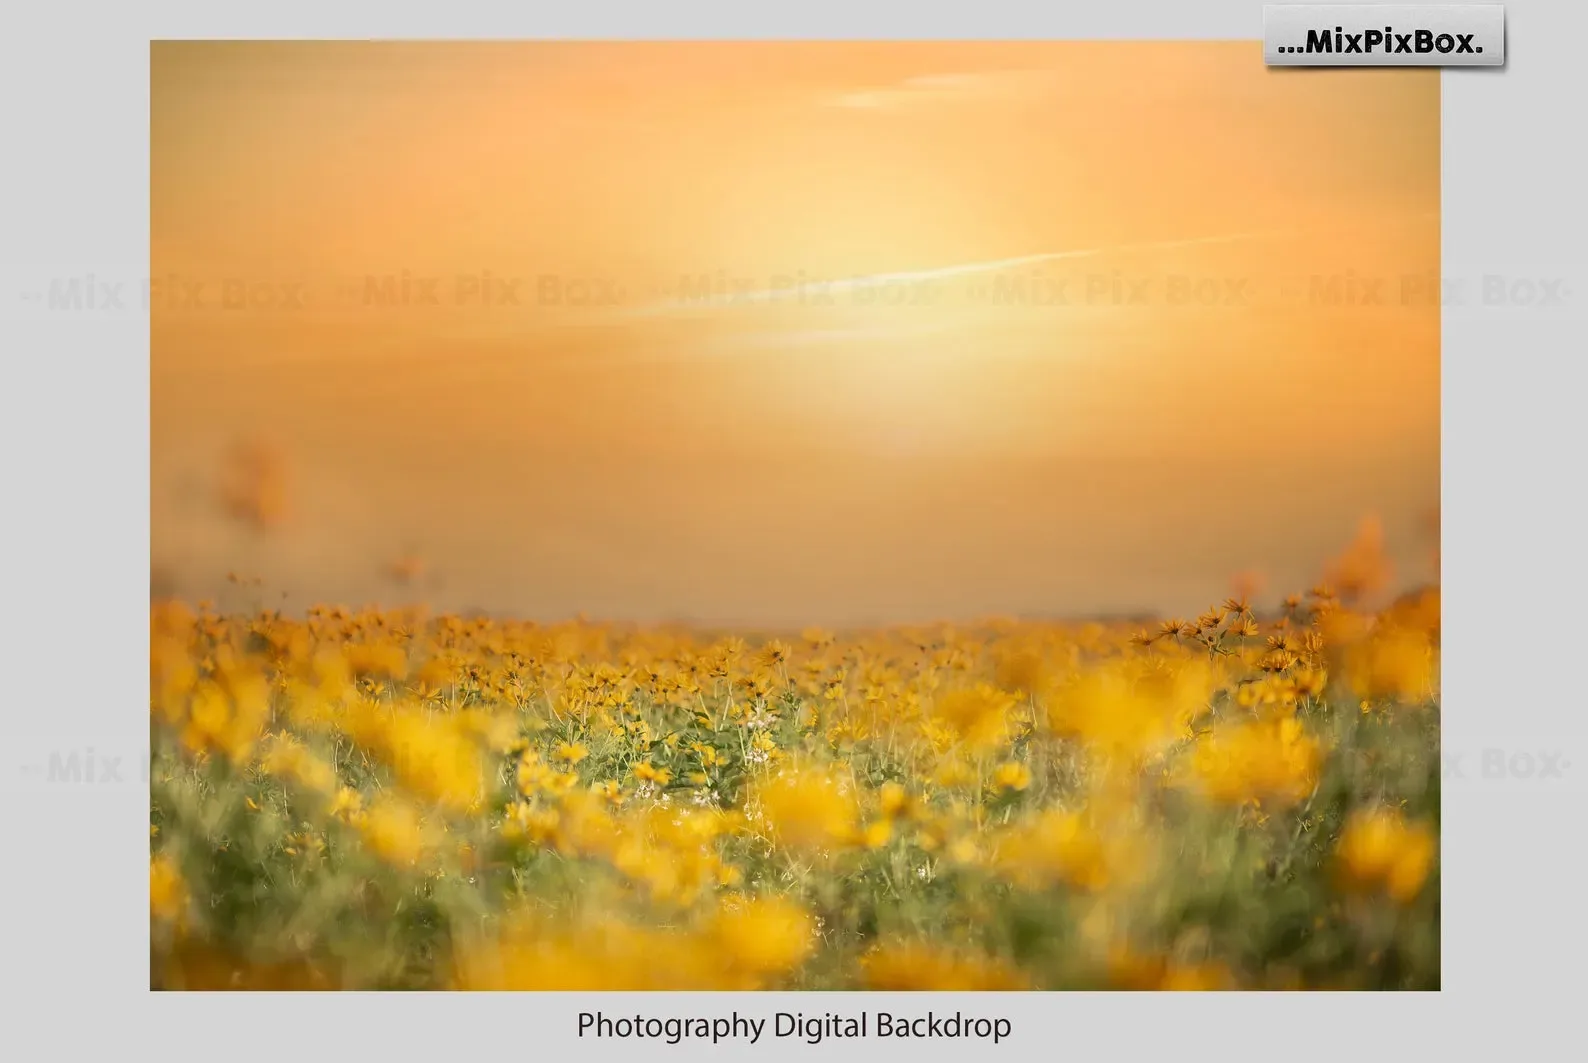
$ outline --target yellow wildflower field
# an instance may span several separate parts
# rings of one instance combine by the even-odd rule
[[[297,619],[266,611],[235,616],[167,601],[152,607],[151,982],[165,989],[1211,989],[1438,988],[1438,589],[1369,612],[1346,587],[1317,587],[1262,615],[1235,598],[1153,628],[1002,621],[842,632],[722,632],[318,608]]]

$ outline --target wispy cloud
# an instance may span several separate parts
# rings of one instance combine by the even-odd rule
[[[1175,239],[1048,251],[991,260],[974,261],[916,270],[888,272],[791,284],[745,285],[713,297],[709,295],[698,299],[667,298],[614,309],[612,316],[623,318],[649,318],[693,314],[703,311],[761,306],[855,305],[882,289],[921,285],[1061,261],[1135,252],[1164,250],[1268,239],[1286,235],[1287,230],[1271,229]]]
[[[860,88],[826,98],[823,102],[828,106],[861,110],[894,110],[931,104],[1005,101],[1032,97],[1052,88],[1056,81],[1056,72],[1044,70],[998,70],[975,72],[951,72],[916,76],[886,85]]]
[[[946,323],[912,324],[893,323],[864,326],[825,328],[801,328],[759,331],[732,337],[725,341],[736,350],[748,349],[769,350],[794,349],[842,344],[868,340],[893,340],[933,335],[947,331]]]

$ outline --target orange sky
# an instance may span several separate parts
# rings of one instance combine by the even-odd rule
[[[1404,279],[1438,272],[1439,98],[1437,71],[1265,70],[1256,42],[995,44],[173,43],[152,46],[152,526],[155,567],[188,595],[221,594],[228,569],[259,576],[290,605],[426,598],[436,605],[531,614],[835,624],[1003,613],[1195,608],[1226,593],[1233,572],[1256,567],[1278,591],[1310,579],[1368,511],[1381,514],[1405,580],[1427,578],[1421,522],[1439,496],[1439,308],[1401,298]],[[279,454],[289,519],[263,534],[216,505],[216,478],[230,449],[251,439]],[[736,278],[741,290],[902,272],[901,306],[840,290],[827,305],[788,291],[774,304],[678,307],[681,277]],[[1312,276],[1379,277],[1384,305],[1332,306],[1307,297]],[[366,277],[430,278],[436,303],[379,307],[364,298]],[[613,302],[549,305],[541,278],[591,282]],[[393,587],[384,566],[410,553],[427,563],[417,587]],[[1067,298],[1047,306],[989,299],[1014,281]],[[227,282],[269,294],[273,305],[226,307]],[[516,281],[517,304],[506,304],[485,276]],[[1173,301],[1190,284],[1211,302]]]

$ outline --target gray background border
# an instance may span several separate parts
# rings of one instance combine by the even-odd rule
[[[6,270],[3,408],[5,709],[0,710],[0,781],[6,800],[7,1017],[0,1038],[16,1059],[46,1049],[73,1058],[115,1059],[149,1051],[233,1058],[442,1058],[488,1052],[527,1058],[564,1052],[672,1051],[647,1042],[576,1041],[577,996],[306,997],[286,1008],[262,996],[148,994],[145,921],[146,793],[136,763],[148,740],[144,712],[148,479],[147,320],[137,315],[36,315],[15,294],[52,276],[95,270],[137,277],[148,268],[148,38],[413,36],[1261,38],[1260,3],[1196,0],[1071,5],[982,2],[960,6],[810,1],[762,10],[731,2],[581,3],[536,10],[462,2],[329,4],[282,0],[267,7],[180,3],[18,6],[4,36],[6,163],[0,266]],[[866,997],[867,1006],[1009,1015],[1016,1031],[997,1051],[1021,1054],[1308,1059],[1564,1052],[1583,1038],[1574,1014],[1585,944],[1580,902],[1583,693],[1573,677],[1581,643],[1578,601],[1587,565],[1575,462],[1585,450],[1581,384],[1585,173],[1576,116],[1588,15],[1580,4],[1534,0],[1507,4],[1507,68],[1444,74],[1444,263],[1448,278],[1500,277],[1496,293],[1548,278],[1567,298],[1551,306],[1471,299],[1446,307],[1443,374],[1445,627],[1444,992],[1424,995],[1174,995]],[[694,1015],[858,1007],[856,998],[678,995],[600,1002],[610,1012]],[[844,1057],[961,1058],[962,1043],[865,1041],[821,1046]],[[53,779],[41,765],[75,751],[100,768],[120,757],[120,779]],[[752,1050],[772,1058],[807,1054],[807,1045],[780,1041]]]

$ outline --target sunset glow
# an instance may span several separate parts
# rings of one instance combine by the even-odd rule
[[[436,605],[532,615],[839,624],[1002,614],[1193,608],[1226,592],[1235,573],[1257,569],[1275,589],[1305,582],[1370,513],[1381,517],[1401,583],[1430,578],[1425,518],[1439,503],[1439,314],[1427,293],[1439,267],[1439,90],[1436,72],[1267,70],[1256,43],[853,44],[528,44],[160,43],[152,49],[152,276],[168,280],[152,307],[153,563],[187,595],[232,595],[226,572],[246,569],[289,605],[405,597],[389,576],[398,558],[424,559],[417,587]],[[267,532],[216,501],[218,471],[241,445],[269,448],[291,510]],[[226,308],[226,294],[247,290],[255,305]]]

